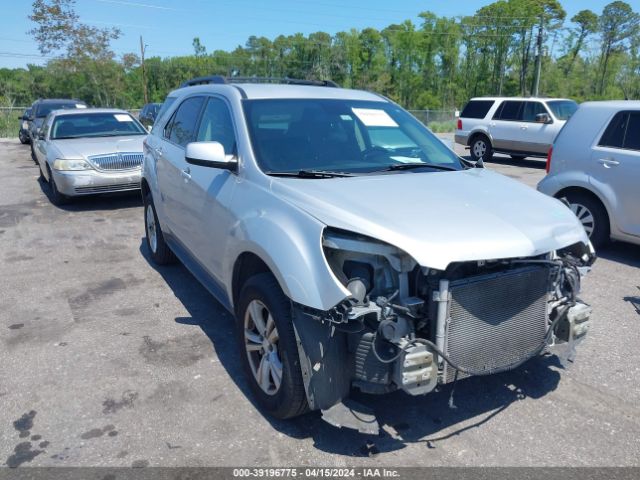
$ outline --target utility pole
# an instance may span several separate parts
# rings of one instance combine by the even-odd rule
[[[539,94],[539,89],[541,72],[542,62],[543,37],[544,33],[544,17],[545,16],[541,15],[537,41],[537,52],[536,65],[535,80],[533,92],[533,96],[537,97]]]
[[[140,46],[141,58],[142,76],[143,92],[144,104],[148,103],[147,83],[146,79],[145,60],[145,54],[146,46],[143,42],[142,36],[140,36]]]

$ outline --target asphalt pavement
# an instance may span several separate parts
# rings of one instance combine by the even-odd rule
[[[0,465],[17,466],[433,466],[640,466],[640,247],[616,242],[599,253],[600,257],[583,286],[582,298],[594,306],[591,332],[580,347],[575,362],[565,369],[556,357],[538,357],[513,372],[459,381],[454,396],[455,409],[449,407],[450,386],[423,397],[411,397],[401,392],[385,396],[358,396],[375,410],[384,431],[377,437],[331,428],[315,412],[291,421],[276,421],[262,414],[253,403],[241,371],[231,317],[181,265],[158,268],[152,265],[145,246],[142,205],[138,194],[85,198],[59,209],[51,204],[27,147],[7,139],[0,141]],[[497,158],[486,166],[533,187],[544,175],[544,160]]]

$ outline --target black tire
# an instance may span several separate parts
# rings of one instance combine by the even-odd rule
[[[478,162],[480,159],[484,162],[490,161],[493,157],[493,148],[490,141],[488,137],[484,135],[477,135],[471,138],[470,145],[470,155],[472,160]]]
[[[27,136],[21,132],[19,134],[19,139],[22,145],[29,143],[29,141],[28,136]]]
[[[512,154],[510,155],[513,160],[523,160],[528,157],[526,155],[516,154]]]
[[[610,235],[610,227],[608,214],[602,203],[597,199],[590,195],[578,192],[571,192],[565,196],[572,210],[574,211],[585,228],[594,247],[598,248],[604,245],[609,241]]]
[[[148,193],[144,198],[145,237],[148,250],[154,263],[161,265],[165,265],[173,263],[177,260],[175,256],[166,242],[159,224],[157,214],[151,193]],[[149,216],[153,216],[155,236],[155,243],[153,237],[150,230]]]
[[[50,169],[48,169],[49,179],[49,185],[50,199],[53,204],[57,206],[61,206],[69,203],[70,199],[69,197],[59,192],[52,173]]]
[[[291,315],[291,302],[284,294],[274,276],[269,273],[262,273],[249,278],[242,288],[236,312],[237,335],[243,369],[251,390],[259,406],[265,411],[276,418],[283,419],[292,418],[303,414],[308,411],[308,405],[301,370],[295,335]],[[261,303],[272,317],[277,331],[278,340],[276,353],[282,367],[281,383],[274,393],[269,394],[261,388],[252,369],[250,355],[262,355],[256,351],[250,354],[245,345],[245,318],[250,305],[255,301]]]
[[[38,163],[37,159],[35,155],[33,144],[30,144],[31,156],[32,160],[36,163]]]

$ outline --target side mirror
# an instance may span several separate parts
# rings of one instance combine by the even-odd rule
[[[540,113],[535,116],[535,121],[536,123],[549,124],[553,123],[553,121],[547,113]]]
[[[238,162],[236,157],[226,155],[224,149],[223,145],[218,142],[193,142],[186,145],[185,159],[187,163],[204,167],[217,168],[233,171],[237,169]]]
[[[44,140],[45,136],[43,131],[41,128],[37,133],[37,139],[42,140]]]

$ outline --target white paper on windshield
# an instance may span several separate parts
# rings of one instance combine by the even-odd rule
[[[379,109],[356,108],[352,108],[353,113],[362,121],[365,126],[372,127],[398,127],[398,124],[388,115],[386,111]]]
[[[85,106],[87,105],[79,104],[74,105],[77,106],[75,107],[79,109],[83,109],[88,108]]]
[[[114,114],[114,118],[115,117],[117,121],[122,122],[131,122],[134,120],[129,115],[125,114]]]

